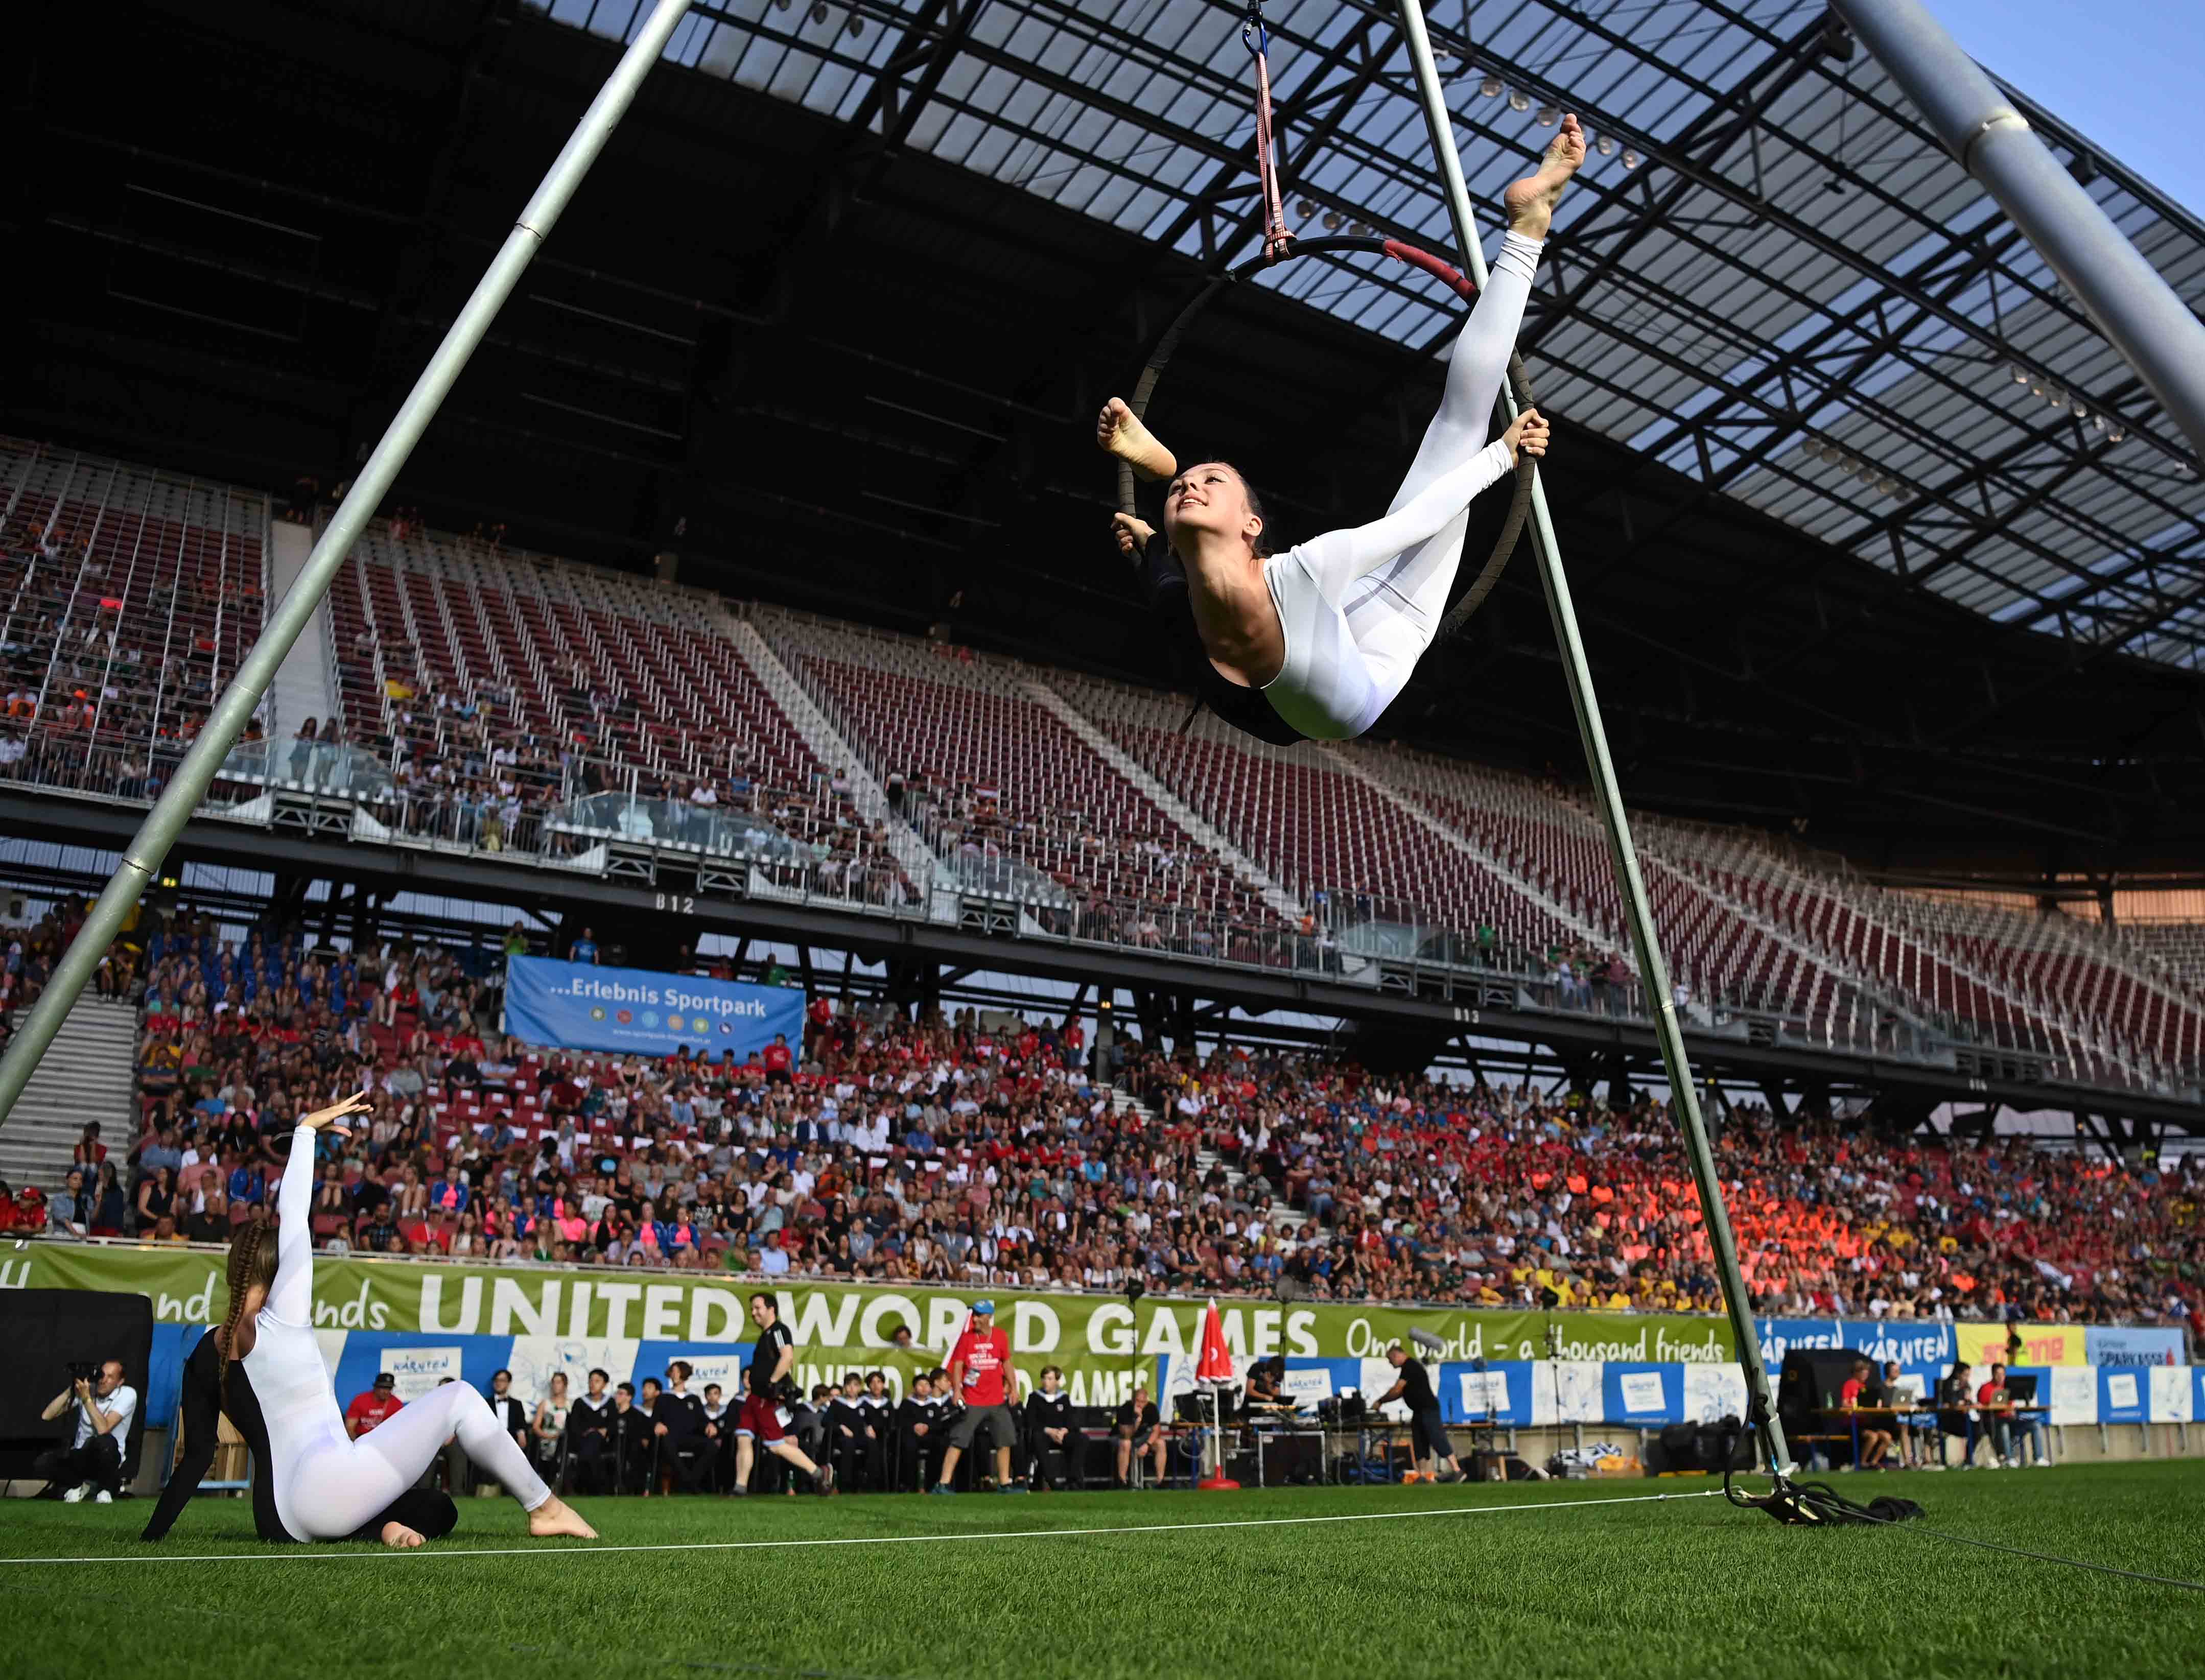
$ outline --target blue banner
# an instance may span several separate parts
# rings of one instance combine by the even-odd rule
[[[1908,1367],[1936,1365],[1948,1367],[1957,1355],[1954,1327],[1951,1322],[1908,1320],[1759,1319],[1756,1321],[1764,1362],[1780,1367],[1786,1351],[1793,1348],[1851,1349],[1880,1365],[1887,1360]]]
[[[1532,1425],[1534,1411],[1532,1388],[1534,1365],[1530,1361],[1495,1361],[1442,1363],[1435,1387],[1445,1422],[1450,1424],[1492,1423],[1522,1428]]]
[[[2099,1385],[2099,1423],[2142,1423],[2148,1420],[2150,1398],[2149,1370],[2136,1368],[2099,1368],[2095,1371]]]
[[[666,1056],[682,1050],[740,1061],[785,1034],[793,1054],[800,1054],[805,997],[801,988],[764,987],[693,977],[516,956],[508,962],[503,1031],[526,1042],[579,1049]]]
[[[1604,1422],[1650,1428],[1686,1421],[1683,1392],[1685,1367],[1673,1363],[1608,1363],[1602,1368],[1602,1387]]]
[[[2090,1327],[2084,1329],[2087,1362],[2095,1366],[2124,1367],[2184,1364],[2185,1361],[2185,1338],[2181,1327]]]

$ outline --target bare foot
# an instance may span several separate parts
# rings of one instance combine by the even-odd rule
[[[530,1534],[534,1537],[568,1536],[592,1540],[599,1537],[597,1531],[555,1494],[550,1499],[528,1513]]]
[[[425,1535],[395,1521],[385,1523],[381,1531],[381,1538],[383,1544],[393,1549],[411,1549],[425,1545]]]
[[[1097,442],[1104,450],[1127,461],[1139,476],[1150,480],[1169,479],[1177,471],[1175,458],[1156,438],[1121,399],[1113,397],[1104,406],[1098,418]]]
[[[1561,117],[1560,131],[1550,144],[1536,174],[1509,185],[1502,197],[1511,230],[1526,238],[1542,240],[1547,235],[1554,208],[1568,182],[1584,161],[1587,145],[1579,121],[1573,113]]]

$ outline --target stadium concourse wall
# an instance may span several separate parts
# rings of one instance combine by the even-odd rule
[[[900,1396],[912,1372],[941,1362],[974,1299],[991,1296],[1024,1369],[1060,1365],[1078,1404],[1116,1404],[1141,1383],[1165,1398],[1192,1388],[1202,1298],[891,1287],[728,1276],[323,1256],[316,1264],[315,1322],[341,1398],[368,1388],[381,1370],[395,1374],[403,1398],[450,1377],[482,1386],[502,1368],[531,1404],[560,1369],[576,1385],[595,1366],[620,1381],[659,1374],[676,1357],[693,1364],[696,1381],[737,1392],[753,1330],[746,1312],[750,1291],[771,1289],[799,1343],[798,1380],[806,1386],[877,1367]],[[1594,1429],[1612,1435],[1739,1414],[1745,1394],[1727,1321],[1712,1316],[1496,1310],[1236,1298],[1220,1302],[1227,1345],[1240,1363],[1275,1354],[1286,1358],[1289,1390],[1314,1399],[1349,1388],[1370,1395],[1392,1384],[1385,1349],[1421,1330],[1441,1343],[1435,1386],[1452,1423],[1487,1422],[1520,1433],[1518,1449],[1536,1459]],[[1899,1365],[1931,1391],[1956,1356],[1982,1366],[2022,1341],[2012,1370],[2036,1374],[2065,1459],[2204,1453],[2205,1367],[2191,1366],[2181,1328],[1768,1319],[1757,1321],[1763,1356],[1774,1368],[1791,1347],[1847,1347]],[[0,1250],[0,1286],[142,1293],[152,1302],[158,1329],[146,1386],[149,1426],[174,1417],[181,1366],[200,1326],[220,1321],[228,1309],[223,1248],[151,1247],[35,1240]],[[893,1345],[897,1328],[911,1329],[914,1347]]]

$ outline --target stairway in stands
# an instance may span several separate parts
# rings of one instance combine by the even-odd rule
[[[1020,689],[1045,708],[1122,776],[1138,788],[1198,844],[1215,853],[1260,893],[1264,902],[1289,923],[1300,919],[1305,906],[1262,869],[1256,860],[1233,844],[1229,838],[1192,810],[1145,769],[1118,746],[1063,696],[1043,681],[1021,680]]]
[[[1355,778],[1433,835],[1477,862],[1513,891],[1589,945],[1609,948],[1618,943],[1613,933],[1599,928],[1530,881],[1493,849],[1477,844],[1459,828],[1447,824],[1378,770],[1372,753],[1351,746],[1325,742],[1316,748],[1341,772]],[[1626,959],[1635,965],[1626,941],[1622,946]]]
[[[848,778],[856,810],[867,819],[888,823],[890,852],[914,887],[933,904],[930,890],[940,873],[939,860],[922,839],[890,810],[885,792],[853,745],[835,729],[753,622],[722,609],[715,626],[734,643],[754,674],[820,763],[841,769]]]
[[[77,1002],[33,1074],[6,1126],[0,1129],[0,1176],[12,1187],[33,1182],[52,1192],[63,1184],[74,1149],[85,1125],[96,1121],[102,1125],[102,1139],[119,1167],[136,1137],[134,1090],[137,1012],[132,1005],[98,999],[87,994]]]

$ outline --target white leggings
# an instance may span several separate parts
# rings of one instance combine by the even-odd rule
[[[1327,533],[1267,561],[1265,577],[1284,634],[1287,657],[1280,673],[1263,691],[1276,712],[1301,733],[1313,739],[1346,739],[1368,731],[1405,686],[1438,629],[1459,566],[1471,498],[1512,470],[1506,446],[1487,442],[1492,413],[1519,329],[1542,244],[1511,233],[1507,235],[1476,306],[1452,353],[1441,403],[1385,517],[1363,527]]]
[[[279,1514],[287,1529],[304,1540],[348,1538],[418,1481],[454,1434],[473,1463],[532,1511],[550,1499],[550,1491],[475,1387],[456,1380],[432,1390],[357,1440],[327,1438],[303,1444],[293,1463],[276,1476]]]

